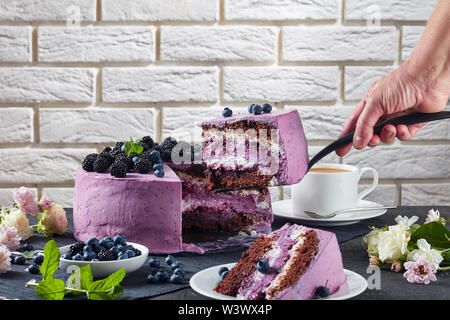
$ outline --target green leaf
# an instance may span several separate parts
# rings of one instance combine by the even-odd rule
[[[84,267],[78,268],[73,271],[69,277],[66,282],[66,286],[73,289],[80,290],[87,290],[89,286],[93,281],[93,276],[91,270],[90,265],[85,265]],[[72,291],[73,294],[79,294],[81,293],[74,292]]]
[[[144,148],[136,143],[139,143],[140,139],[138,139],[135,143],[132,138],[133,137],[130,137],[130,141],[124,143],[125,148],[125,152],[128,156],[129,155],[134,152],[135,153],[140,154],[143,152]]]
[[[125,268],[122,268],[104,279],[93,282],[88,286],[88,299],[95,300],[111,300],[119,298],[122,295],[123,289],[119,284],[123,279],[126,273]]]
[[[419,239],[425,239],[433,248],[437,249],[441,249],[441,250],[450,248],[450,231],[446,227],[441,224],[437,222],[431,222],[423,225],[418,228],[411,234],[411,238],[408,246],[414,246]]]
[[[53,240],[49,240],[45,246],[44,251],[44,260],[42,264],[39,269],[42,276],[44,280],[47,279],[53,278],[54,272],[58,269],[59,265],[60,254],[59,249],[57,243]]]
[[[63,280],[57,279],[49,278],[43,280],[36,286],[35,291],[36,295],[40,297],[45,300],[63,300],[65,293],[65,284]]]

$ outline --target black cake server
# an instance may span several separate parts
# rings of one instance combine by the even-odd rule
[[[421,123],[429,122],[446,119],[450,118],[450,111],[442,111],[435,113],[416,113],[404,115],[398,117],[387,119],[375,125],[373,130],[374,134],[380,134],[382,129],[386,125],[391,124],[395,126],[400,124],[407,125],[411,125]],[[324,148],[319,152],[310,160],[308,166],[306,173],[319,161],[326,156],[337,149],[352,143],[355,131],[353,131],[333,142]],[[260,188],[266,186],[245,186],[237,188],[229,189],[219,189],[213,192],[220,192],[236,190],[247,189]]]

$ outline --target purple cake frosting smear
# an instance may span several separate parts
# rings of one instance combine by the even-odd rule
[[[201,123],[203,130],[203,144],[202,155],[203,159],[211,171],[221,172],[225,171],[246,172],[258,171],[260,175],[269,176],[262,185],[276,186],[281,185],[289,185],[297,183],[302,179],[306,172],[309,160],[306,140],[299,115],[296,110],[287,111],[283,110],[259,115],[248,114],[237,114],[230,117],[223,117]]]

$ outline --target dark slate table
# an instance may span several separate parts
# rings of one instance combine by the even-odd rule
[[[167,283],[155,285],[146,283],[146,278],[151,270],[149,266],[145,265],[137,271],[126,276],[122,284],[124,288],[124,293],[121,299],[192,300],[208,299],[189,288],[189,278],[198,271],[213,266],[237,261],[245,249],[244,247],[234,247],[221,250],[211,251],[203,255],[191,253],[181,253],[175,255],[176,259],[184,264],[187,277],[182,285]],[[360,222],[356,224],[345,226],[321,228],[336,233],[341,248],[345,268],[356,272],[368,279],[372,273],[367,273],[368,261],[367,253],[361,244],[362,236],[369,232],[369,225],[378,227],[395,224],[394,219],[397,215],[410,216],[416,215],[420,217],[419,223],[423,223],[427,213],[430,208],[438,209],[443,217],[450,218],[450,207],[440,207],[424,206],[422,207],[399,207],[395,209],[391,209],[383,216]],[[428,285],[408,283],[401,273],[395,273],[385,268],[381,270],[380,289],[367,290],[362,294],[352,299],[372,300],[383,299],[450,299],[450,271],[439,272],[437,276],[438,280]],[[25,288],[25,283],[32,279],[40,279],[40,275],[34,275],[24,272],[27,265],[18,266],[13,264],[12,271],[5,274],[0,274],[0,295],[12,299],[38,299],[32,288]],[[53,239],[61,246],[75,242],[72,232],[72,220],[71,209],[67,209],[69,224],[69,231],[63,236],[57,236]],[[37,249],[42,249],[49,239],[42,236],[33,236],[29,241]],[[271,228],[277,229],[289,220],[276,218]],[[68,276],[60,270],[56,276],[63,279]],[[161,255],[158,259],[163,260],[165,256]],[[167,268],[163,262],[163,268]]]

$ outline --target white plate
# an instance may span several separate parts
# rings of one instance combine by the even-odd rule
[[[126,268],[126,273],[130,273],[135,271],[139,269],[145,262],[148,256],[149,249],[142,245],[136,243],[128,242],[126,243],[141,251],[141,255],[131,258],[122,260],[106,261],[76,261],[60,258],[60,266],[61,270],[66,271],[68,267],[74,265],[80,267],[90,264],[91,270],[94,277],[105,277],[117,271],[122,268]],[[70,245],[60,247],[60,254],[61,256],[69,251]]]
[[[293,210],[292,199],[287,199],[273,202],[272,205],[273,214],[276,216],[298,221],[308,225],[319,226],[336,226],[347,225],[357,223],[360,221],[380,216],[386,213],[386,209],[351,212],[338,215],[332,218],[321,218],[315,215],[309,214],[305,212],[298,212],[294,214]],[[365,200],[361,200],[358,205],[358,207],[373,207],[382,206],[381,204],[374,202]]]
[[[190,285],[193,290],[207,297],[219,300],[237,300],[237,298],[221,294],[213,290],[221,280],[218,272],[221,267],[226,267],[231,270],[237,263],[230,263],[212,267],[201,271],[192,276],[190,280]],[[347,278],[346,282],[333,294],[326,298],[319,298],[319,300],[343,300],[351,298],[360,294],[366,290],[367,286],[367,281],[360,275],[350,270],[344,269],[344,273]]]

